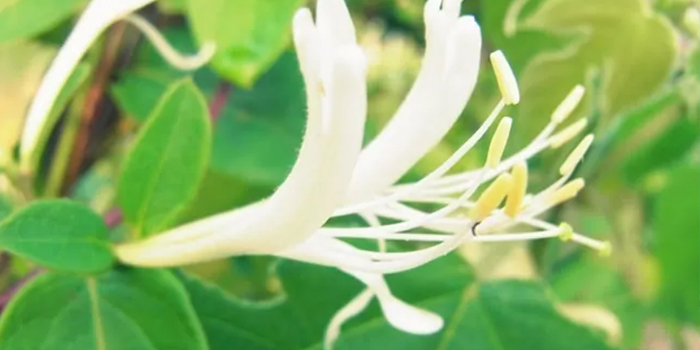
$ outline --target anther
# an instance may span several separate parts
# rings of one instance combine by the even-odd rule
[[[490,57],[499,88],[505,103],[508,104],[518,104],[520,100],[520,93],[515,76],[503,53],[499,50],[491,53]]]
[[[571,153],[564,162],[560,168],[560,174],[564,175],[572,173],[576,166],[582,159],[594,140],[594,135],[590,134],[583,139]]]

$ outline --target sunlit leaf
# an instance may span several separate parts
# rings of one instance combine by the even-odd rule
[[[700,324],[700,315],[698,311],[697,299],[700,294],[700,266],[698,262],[700,258],[700,199],[700,167],[696,163],[676,167],[668,176],[667,185],[659,194],[654,203],[653,223],[654,237],[654,250],[659,262],[662,282],[661,301],[666,315],[678,321],[690,321],[696,324]]]
[[[107,230],[101,218],[83,205],[64,200],[53,200],[49,201],[36,202],[16,212],[6,219],[0,226],[0,246],[14,254],[24,257],[44,266],[59,270],[87,273],[99,272],[108,268],[113,264],[114,260],[107,236]]]
[[[52,47],[29,41],[23,41],[15,43],[0,45],[0,148],[10,151],[19,139],[27,108],[40,82],[46,68],[57,51]]]
[[[35,279],[18,294],[3,313],[0,323],[0,350],[42,349],[51,350],[79,349],[84,350],[133,350],[138,349],[161,350],[208,350],[201,327],[196,318],[186,292],[180,283],[169,272],[162,270],[115,270],[99,277],[83,278],[78,276],[61,274],[48,274]]]
[[[124,165],[118,187],[118,201],[124,212],[126,218],[134,227],[136,237],[155,233],[171,224],[194,196],[204,173],[210,150],[211,130],[207,106],[203,96],[191,80],[186,79],[173,84],[164,95],[148,120],[141,130],[137,140]]]
[[[543,53],[532,60],[522,74],[523,108],[526,115],[547,115],[575,84],[585,83],[591,70],[600,69],[603,73],[602,110],[605,116],[610,116],[648,96],[663,84],[669,75],[677,54],[677,45],[673,27],[659,14],[655,13],[644,0],[601,0],[587,1],[585,6],[574,0],[551,0],[543,3],[524,23],[525,28],[539,30],[550,34],[574,35],[568,47],[562,50]]]
[[[63,0],[59,1],[51,0],[0,0],[0,43],[23,38],[28,38],[42,33],[54,27],[80,9],[88,0]]]
[[[388,280],[396,294],[410,303],[439,313],[447,321],[444,330],[437,334],[428,336],[416,336],[397,331],[386,322],[375,304],[345,326],[335,349],[501,349],[609,349],[600,336],[587,328],[570,322],[555,310],[553,302],[541,285],[530,282],[505,281],[478,285],[473,284],[473,272],[455,256],[449,256],[418,269],[390,276]],[[278,267],[286,297],[262,304],[254,304],[238,301],[211,286],[207,286],[192,278],[186,277],[185,284],[191,294],[195,308],[205,329],[212,350],[227,349],[234,345],[247,349],[322,349],[323,332],[333,314],[361,290],[359,283],[335,270],[287,262]],[[269,319],[278,320],[270,324]]]
[[[187,14],[199,43],[214,42],[217,46],[217,52],[212,62],[213,67],[226,78],[241,86],[250,87],[255,81],[277,58],[287,46],[290,38],[292,17],[295,11],[306,2],[302,0],[286,0],[268,1],[246,0],[233,1],[225,0],[189,0]],[[235,29],[231,28],[231,23],[235,23]]]

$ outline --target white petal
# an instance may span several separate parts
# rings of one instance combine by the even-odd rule
[[[63,46],[49,68],[29,108],[21,140],[20,155],[22,165],[25,169],[31,166],[30,162],[37,145],[39,135],[45,127],[51,127],[44,125],[49,113],[61,89],[87,50],[102,32],[111,24],[132,12],[154,1],[155,0],[93,0],[86,8]]]
[[[173,266],[215,259],[238,254],[271,253],[303,241],[317,230],[330,216],[347,190],[351,174],[361,147],[366,110],[365,58],[357,46],[349,46],[337,51],[330,70],[330,76],[325,82],[325,96],[321,96],[313,79],[305,79],[312,86],[307,86],[309,101],[309,119],[299,156],[289,176],[272,196],[252,209],[246,209],[244,216],[238,211],[204,219],[158,237],[140,242],[124,244],[117,247],[116,252],[122,262],[145,266]],[[182,237],[197,237],[195,241]]]
[[[389,323],[396,328],[405,332],[416,334],[431,334],[439,331],[442,327],[444,322],[440,316],[432,312],[415,307],[400,300],[392,294],[382,275],[358,272],[351,270],[343,270],[347,273],[357,278],[367,285],[369,289],[373,291],[377,297],[384,315]]]
[[[460,115],[474,88],[479,68],[481,45],[481,37],[479,27],[471,17],[459,18],[451,28],[445,28],[448,19],[444,12],[434,12],[433,3],[427,3],[426,8],[426,50],[420,72],[408,95],[394,116],[381,132],[363,151],[358,162],[346,200],[346,204],[365,200],[387,188],[398,180],[424,156],[439,143]]]

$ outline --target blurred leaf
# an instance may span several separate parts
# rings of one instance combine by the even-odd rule
[[[638,348],[646,318],[645,310],[642,303],[632,293],[623,276],[611,266],[607,265],[604,259],[588,257],[584,258],[573,259],[557,266],[548,280],[554,292],[563,302],[572,303],[594,303],[606,307],[616,314],[622,325],[622,343],[626,349]]]
[[[301,143],[305,121],[305,99],[303,83],[294,54],[286,53],[256,84],[250,91],[235,90],[218,120],[214,133],[214,141],[211,167],[217,171],[231,175],[248,182],[260,185],[275,186],[282,182],[294,163],[298,148]]]
[[[108,269],[113,264],[114,259],[107,235],[107,230],[101,218],[83,205],[64,200],[47,201],[35,202],[8,217],[0,226],[0,246],[14,254],[21,256],[53,269],[86,273],[93,273]]]
[[[10,150],[19,139],[27,108],[43,76],[44,72],[54,55],[56,50],[52,47],[28,41],[0,45],[0,148]]]
[[[13,207],[11,203],[4,195],[0,194],[0,222],[5,219],[5,218],[11,214]]]
[[[604,116],[611,116],[640,101],[656,90],[666,81],[674,64],[677,52],[676,38],[672,27],[661,15],[655,14],[644,0],[594,0],[586,2],[585,7],[577,0],[552,0],[543,3],[524,23],[525,27],[559,35],[568,34],[575,38],[566,49],[541,54],[530,62],[520,78],[523,95],[522,109],[527,116],[548,115],[575,84],[586,82],[587,74],[593,69],[602,69],[604,73],[602,111]]]
[[[287,46],[290,37],[292,17],[296,10],[306,2],[302,0],[286,0],[268,1],[246,0],[231,1],[227,0],[188,0],[187,15],[200,44],[211,42],[216,44],[216,54],[212,61],[213,67],[226,78],[243,87],[250,87],[260,75],[274,62]],[[235,30],[230,27],[233,22],[236,26]]]
[[[634,153],[630,155],[623,165],[623,173],[629,182],[635,183],[654,170],[658,170],[671,165],[684,157],[691,149],[700,134],[699,124],[684,117],[680,117],[678,121],[670,125],[657,136],[647,142],[636,149]]]
[[[145,42],[138,51],[130,69],[121,72],[118,81],[111,86],[110,92],[120,109],[138,122],[145,122],[166,90],[168,86],[185,77],[193,76],[196,83],[205,96],[211,95],[220,79],[215,74],[205,67],[189,73],[174,68],[164,60],[150,42]],[[196,46],[187,28],[183,26],[176,26],[163,28],[163,34],[170,43],[179,50],[185,52],[196,52]]]
[[[165,91],[167,90],[169,84],[178,79],[165,72],[141,69],[121,75],[117,83],[113,84],[111,88],[111,92],[122,111],[139,122],[143,123],[154,109]]]
[[[46,31],[54,27],[64,20],[68,18],[82,7],[86,0],[63,0],[59,1],[51,0],[0,0],[0,43],[18,39],[33,37]]]
[[[478,287],[473,285],[473,272],[454,254],[412,271],[389,276],[389,283],[396,295],[414,305],[437,312],[445,318],[446,326],[442,332],[431,336],[415,336],[397,331],[386,322],[374,302],[369,309],[347,324],[335,349],[500,349],[609,349],[598,337],[586,328],[572,323],[556,312],[549,297],[539,284],[513,281],[490,283]],[[359,283],[336,270],[284,261],[278,270],[287,295],[272,302],[253,304],[236,300],[211,286],[206,286],[190,277],[184,280],[206,332],[212,350],[227,349],[233,344],[244,349],[320,349],[324,330],[333,315],[361,290]],[[278,320],[270,324],[269,319]]]
[[[78,276],[62,274],[47,274],[36,279],[24,288],[11,302],[0,321],[0,350],[40,349],[51,350],[78,349],[83,350],[123,350],[132,349],[169,350],[208,350],[206,340],[192,308],[186,292],[178,280],[165,270],[125,270],[112,271],[104,275],[85,279]]]
[[[698,297],[700,293],[700,267],[697,263],[700,259],[700,208],[700,167],[696,163],[676,167],[669,175],[667,185],[658,195],[654,203],[653,220],[653,228],[655,235],[654,250],[659,262],[662,282],[661,301],[667,315],[679,321],[689,321],[700,325],[700,313],[698,313]]]
[[[271,194],[272,189],[268,187],[255,186],[225,174],[220,173],[210,169],[206,173],[197,194],[181,217],[181,222],[188,222],[238,207],[263,198]]]
[[[519,76],[531,60],[536,56],[544,52],[564,49],[569,41],[565,36],[519,25],[522,21],[538,9],[545,0],[495,0],[491,1],[485,1],[480,4],[482,8],[481,24],[484,35],[494,45],[494,50],[498,49],[504,51],[513,70]]]
[[[669,111],[674,112],[672,108],[680,106],[681,100],[681,96],[676,89],[666,89],[660,93],[646,100],[641,104],[632,109],[625,112],[613,121],[596,143],[596,147],[593,147],[588,153],[586,161],[582,167],[581,174],[585,177],[593,177],[601,162],[613,153],[618,151],[623,152],[625,159],[637,148],[634,144],[636,136],[640,139],[647,140],[647,135],[639,135],[649,124],[658,123],[660,119],[664,119],[669,115]]]
[[[210,150],[211,134],[208,111],[204,97],[191,80],[185,79],[173,84],[162,98],[142,129],[138,138],[124,165],[118,187],[118,201],[128,221],[136,227],[136,237],[153,234],[173,223],[177,216],[194,196],[204,173]]]
[[[21,41],[8,44],[0,45],[0,149],[10,150],[19,140],[26,112],[43,77],[44,73],[56,52],[54,47],[45,45],[30,41]],[[67,104],[80,87],[88,78],[90,74],[90,66],[86,63],[82,63],[77,66],[64,85],[56,99],[50,112],[44,127],[37,138],[37,152],[33,155],[32,164],[34,170],[38,166],[43,150],[53,130]]]
[[[159,0],[157,3],[158,7],[164,12],[170,14],[176,14],[185,13],[187,6],[187,0]]]

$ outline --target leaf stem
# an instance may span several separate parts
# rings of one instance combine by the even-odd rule
[[[44,193],[44,197],[58,197],[62,195],[64,181],[76,141],[77,135],[81,129],[82,109],[88,94],[81,92],[71,104],[62,129],[58,145],[49,170],[46,187]]]

